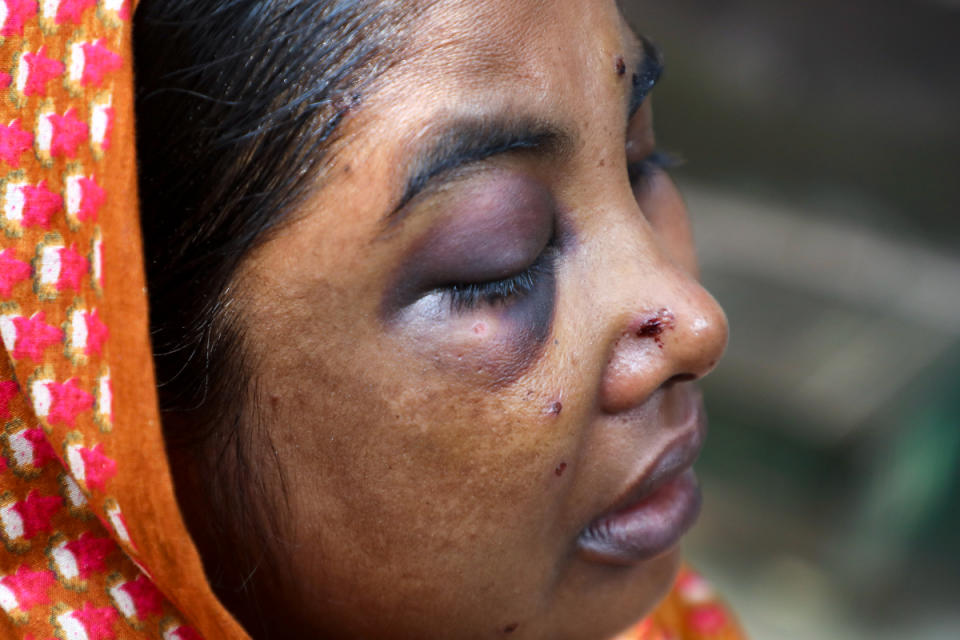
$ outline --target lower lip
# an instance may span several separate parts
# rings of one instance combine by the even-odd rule
[[[674,547],[695,522],[700,510],[701,496],[694,470],[690,469],[638,502],[597,520],[579,536],[578,545],[588,559],[599,563],[629,566],[658,556]]]

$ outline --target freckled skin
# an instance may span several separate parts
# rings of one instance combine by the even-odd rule
[[[265,591],[266,568],[249,582],[273,603],[272,637],[389,638],[515,638],[551,640],[598,640],[612,636],[647,613],[670,585],[678,562],[674,551],[631,567],[600,566],[578,552],[577,537],[677,434],[657,417],[676,376],[703,377],[720,357],[726,342],[726,321],[715,301],[699,286],[685,206],[664,175],[636,194],[627,179],[626,155],[652,152],[649,102],[627,127],[625,114],[631,78],[611,68],[611,57],[635,50],[635,41],[611,0],[440,0],[426,14],[406,57],[346,121],[341,171],[327,180],[296,221],[274,234],[244,265],[236,283],[259,396],[272,399],[259,408],[284,475],[285,491],[269,486],[272,501],[290,506],[270,554],[283,569],[275,591]],[[523,172],[550,194],[574,238],[563,250],[555,269],[531,294],[513,303],[456,314],[424,302],[421,290],[397,282],[419,242],[455,215],[440,195],[383,240],[381,222],[402,188],[398,181],[413,139],[444,114],[464,110],[527,114],[571,125],[577,143],[562,160],[512,159],[497,166],[512,176]],[[670,309],[672,329],[659,335],[663,348],[635,333],[656,309]],[[449,187],[451,199],[485,179]],[[395,313],[383,312],[395,292]]]

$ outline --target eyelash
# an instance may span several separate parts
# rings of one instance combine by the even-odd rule
[[[554,274],[556,261],[559,254],[558,248],[552,240],[534,262],[522,272],[500,280],[474,283],[459,283],[444,287],[445,293],[449,298],[450,306],[453,311],[460,312],[476,309],[482,304],[490,306],[507,303],[514,299],[526,296],[533,292],[543,278]]]
[[[641,161],[628,164],[628,175],[630,183],[634,188],[645,187],[650,180],[660,171],[666,171],[670,169],[675,168],[683,164],[682,160],[674,154],[656,150]]]

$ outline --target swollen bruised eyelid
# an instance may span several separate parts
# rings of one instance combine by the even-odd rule
[[[551,193],[544,184],[530,177],[503,172],[450,194],[438,208],[437,221],[413,243],[402,258],[384,300],[384,311],[396,311],[435,289],[459,283],[484,282],[514,275],[530,266],[546,247],[553,233],[555,209]]]
[[[523,294],[502,304],[484,305],[460,311],[452,309],[442,284],[467,278],[483,278],[509,270],[529,267],[543,254],[555,232],[557,210],[551,193],[543,183],[528,176],[506,174],[466,191],[450,202],[450,212],[422,237],[404,257],[393,286],[385,298],[384,309],[394,309],[389,327],[420,357],[466,384],[477,384],[493,389],[508,385],[520,378],[538,361],[551,334],[555,308],[556,274],[552,268],[539,271],[536,284]],[[479,196],[490,206],[463,208],[457,202],[477,204]]]

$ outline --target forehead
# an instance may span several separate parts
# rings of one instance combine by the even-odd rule
[[[641,56],[638,40],[624,21],[614,0],[436,0],[418,12],[404,47],[391,69],[363,101],[364,106],[350,128],[374,141],[375,154],[396,141],[408,149],[446,119],[457,117],[485,117],[493,114],[548,119],[573,129],[595,115],[603,102],[618,111],[625,86],[616,80],[616,61],[619,56],[634,64]]]
[[[598,55],[610,55],[629,46],[633,38],[613,0],[437,0],[424,10],[410,39],[407,60],[467,80],[483,75],[488,83],[495,76],[522,77],[532,80],[548,76],[553,72],[569,71],[590,63]]]
[[[416,152],[453,119],[522,118],[548,122],[572,133],[571,140],[588,140],[602,123],[623,123],[628,82],[617,76],[616,60],[621,55],[631,67],[642,57],[637,39],[622,18],[614,0],[436,0],[418,8],[402,48],[382,78],[364,95],[361,105],[345,125],[337,163],[360,168],[348,173],[333,171],[312,211],[336,216],[339,231],[371,227],[402,194],[404,174]],[[347,201],[354,203],[348,220],[338,214]],[[609,132],[622,142],[622,133]]]

